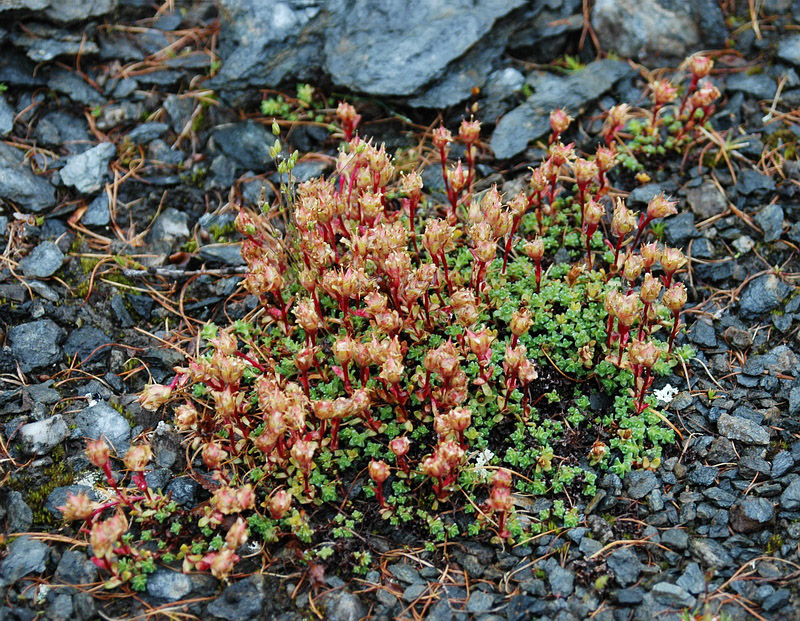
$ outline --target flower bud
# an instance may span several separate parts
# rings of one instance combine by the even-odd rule
[[[524,251],[529,258],[537,262],[542,259],[544,252],[544,242],[540,237],[533,240],[526,242],[523,247]]]
[[[586,187],[598,173],[598,167],[596,162],[584,159],[585,158],[578,158],[573,164],[574,173],[579,187]]]
[[[669,310],[675,314],[679,313],[684,306],[687,300],[687,292],[683,283],[674,283],[663,295],[662,301]]]
[[[661,256],[661,251],[656,242],[653,242],[648,244],[642,245],[640,250],[643,262],[644,269],[650,270],[654,264]]]
[[[195,407],[190,403],[185,403],[178,407],[175,414],[175,422],[179,429],[183,430],[187,430],[196,425],[198,417],[198,413]]]
[[[408,453],[410,446],[410,441],[407,436],[399,436],[390,441],[389,447],[393,454],[398,457],[403,457]]]
[[[142,472],[146,467],[152,456],[152,452],[149,445],[139,445],[137,446],[131,446],[124,457],[124,463],[127,469],[134,472]]]
[[[559,135],[567,130],[573,119],[567,112],[561,109],[556,109],[550,112],[550,125],[554,134]]]
[[[518,337],[521,336],[527,332],[533,324],[532,316],[530,310],[526,308],[520,308],[513,312],[510,321],[510,329],[513,334]]]
[[[459,130],[459,138],[465,143],[469,145],[475,143],[479,137],[481,126],[480,121],[474,120],[468,121],[463,118]]]
[[[664,79],[649,84],[649,87],[653,94],[654,103],[659,106],[671,103],[677,98],[677,90],[669,81]]]
[[[87,442],[86,454],[89,461],[95,466],[99,468],[103,468],[108,464],[110,457],[110,450],[104,439],[101,438],[96,440],[91,440]]]
[[[651,199],[647,208],[647,215],[648,219],[654,219],[663,218],[668,216],[677,214],[676,201],[670,201],[663,194],[659,194]]]
[[[652,304],[658,297],[661,291],[662,283],[649,272],[644,276],[644,281],[641,287],[640,296],[642,301],[647,304]]]
[[[662,267],[667,274],[672,274],[686,264],[687,259],[680,249],[665,247],[661,254],[660,261]]]
[[[599,171],[605,173],[612,169],[616,164],[616,154],[615,150],[610,148],[601,146],[597,148],[595,159]]]
[[[383,461],[377,461],[373,459],[369,465],[369,473],[370,477],[376,484],[380,485],[386,481],[390,474],[390,469],[388,464]]]
[[[156,410],[170,398],[172,389],[168,386],[157,384],[148,384],[143,390],[139,397],[139,402],[142,408],[152,411]]]
[[[655,364],[661,352],[652,341],[633,340],[629,345],[628,350],[630,362],[635,365],[641,365],[647,368],[652,368]]]
[[[298,467],[304,472],[309,472],[313,463],[314,454],[317,448],[317,443],[312,441],[308,441],[297,439],[291,449],[291,454],[297,463]]]
[[[699,54],[695,54],[689,58],[689,67],[695,79],[701,79],[706,77],[710,72],[714,64],[713,60],[706,56]]]
[[[203,562],[206,563],[213,576],[218,579],[225,580],[232,571],[239,558],[230,548],[223,548],[221,550],[207,554],[203,557]]]
[[[626,259],[623,266],[623,276],[631,283],[635,281],[642,272],[643,266],[642,260],[640,255],[631,254]]]
[[[500,488],[510,488],[512,481],[512,476],[510,471],[504,468],[500,468],[491,476],[491,483],[493,487]]]
[[[344,336],[335,340],[332,346],[332,352],[337,361],[344,366],[348,365],[352,359],[354,354],[354,340],[348,336]]]
[[[243,518],[239,517],[230,528],[226,536],[226,546],[232,550],[236,550],[246,542],[248,538],[248,531],[247,524]]]
[[[215,443],[209,442],[204,445],[201,453],[201,457],[205,466],[211,470],[218,469],[227,457],[227,453]]]
[[[435,147],[440,150],[446,149],[449,144],[453,140],[451,132],[443,126],[440,126],[433,131],[433,135],[432,139]]]
[[[587,227],[596,227],[599,223],[605,214],[605,209],[603,205],[590,198],[585,207],[585,214],[584,216]]]
[[[611,232],[618,240],[631,232],[636,226],[636,218],[627,208],[623,199],[617,199],[616,201],[611,224]]]
[[[398,384],[403,378],[405,368],[399,357],[391,356],[382,365],[379,377],[391,384]]]
[[[76,495],[68,491],[65,505],[56,508],[62,512],[64,519],[68,521],[79,520],[85,520],[100,506],[99,503],[93,502],[86,493],[81,492]]]
[[[269,500],[269,509],[271,518],[275,520],[282,519],[292,505],[292,497],[290,493],[282,489],[275,492]]]
[[[628,326],[632,325],[637,316],[639,307],[639,303],[638,296],[634,293],[627,295],[618,294],[611,299],[612,310],[621,325]]]
[[[296,354],[294,358],[296,368],[302,373],[306,372],[314,365],[315,359],[315,353],[314,348],[309,347],[305,347]]]

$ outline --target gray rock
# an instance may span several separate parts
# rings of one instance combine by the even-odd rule
[[[209,244],[202,246],[199,250],[199,255],[202,260],[214,263],[221,263],[231,266],[241,266],[246,264],[241,254],[241,243],[221,243],[219,244]]]
[[[87,82],[76,73],[71,71],[62,70],[53,73],[48,81],[48,88],[64,94],[75,102],[92,107],[104,104],[106,100],[102,95]],[[76,52],[82,44],[81,37],[77,37],[76,46]]]
[[[567,597],[572,594],[574,586],[574,576],[573,572],[558,565],[557,565],[548,572],[548,578],[551,592],[558,597]]]
[[[755,532],[762,529],[772,521],[775,513],[773,503],[764,498],[745,498],[732,507],[730,513],[730,524],[734,531],[741,533],[748,533]]]
[[[65,259],[64,255],[56,244],[50,241],[45,241],[36,246],[31,253],[22,259],[19,264],[20,268],[25,276],[31,278],[47,278],[51,276],[60,269]]]
[[[252,121],[243,122],[218,126],[212,131],[215,144],[223,153],[236,162],[244,169],[259,171],[265,170],[273,161],[268,151],[274,142],[274,138],[268,129],[262,124]]]
[[[790,590],[783,588],[777,590],[765,599],[762,604],[763,611],[770,612],[779,610],[788,604],[790,596]]]
[[[62,359],[63,351],[60,345],[64,341],[65,332],[49,318],[12,327],[9,331],[12,354],[19,364],[21,370],[25,373],[51,366]]]
[[[193,590],[193,583],[191,577],[179,571],[173,571],[166,569],[158,569],[148,577],[147,584],[147,594],[152,597],[162,600],[173,602],[186,598]]]
[[[664,605],[672,607],[693,607],[696,601],[696,599],[680,586],[675,585],[665,582],[660,582],[653,586],[651,592],[655,599]]]
[[[618,590],[615,594],[615,597],[618,603],[629,606],[639,604],[643,601],[644,595],[644,590],[640,587],[632,587]]]
[[[769,242],[779,239],[782,233],[784,215],[782,207],[777,204],[770,204],[765,207],[756,215],[755,220],[764,232],[764,241]]]
[[[86,226],[96,226],[101,227],[110,224],[110,213],[108,196],[104,191],[93,200],[89,204],[81,219],[81,223]]]
[[[739,194],[746,195],[761,195],[772,192],[776,189],[776,183],[771,177],[763,174],[751,168],[746,168],[740,172],[736,185],[736,189]]]
[[[288,1],[276,3],[270,11],[264,11],[260,0],[222,0],[219,5],[220,23],[220,54],[223,60],[222,67],[210,84],[213,89],[233,89],[244,90],[255,84],[279,84],[290,78],[309,79],[321,65],[323,42],[322,34],[328,18],[328,12],[323,10],[324,4],[318,1],[306,2]]]
[[[149,234],[148,238],[151,243],[157,244],[163,242],[167,244],[172,244],[177,241],[181,241],[189,237],[190,233],[188,226],[188,214],[171,207],[169,207],[161,212],[152,225]]]
[[[98,573],[97,568],[90,560],[84,552],[79,550],[66,550],[63,554],[60,560],[54,575],[54,581],[59,584],[78,585],[87,585],[95,581]]]
[[[140,145],[148,143],[153,140],[159,138],[168,131],[169,127],[166,123],[156,122],[147,122],[138,126],[127,134],[126,138],[134,144]]]
[[[685,529],[672,528],[662,532],[661,537],[662,543],[677,551],[684,551],[688,546],[689,536]]]
[[[704,488],[713,485],[718,474],[718,470],[719,469],[698,464],[693,466],[688,476],[688,481]]]
[[[170,494],[172,499],[184,508],[193,508],[197,503],[197,496],[201,486],[195,481],[188,477],[175,477],[166,485],[165,493]]]
[[[4,137],[11,133],[13,129],[13,124],[15,113],[13,109],[6,101],[4,97],[0,94],[0,137]]]
[[[625,484],[628,495],[632,498],[637,500],[643,498],[653,490],[657,486],[658,482],[656,475],[652,471],[646,470],[634,471],[628,473],[625,478]]]
[[[103,331],[93,326],[84,326],[71,332],[64,345],[64,351],[68,356],[72,357],[77,355],[80,360],[85,362],[90,359],[95,359],[104,358],[110,349],[102,346],[109,345],[112,341]]]
[[[6,557],[0,564],[0,578],[8,585],[31,573],[40,573],[45,570],[48,551],[47,545],[40,541],[32,539],[26,535],[16,539],[9,545]]]
[[[407,563],[397,563],[387,566],[387,568],[392,575],[399,580],[411,584],[425,583],[425,581],[420,575],[417,569],[416,569]]]
[[[642,565],[635,553],[631,548],[620,548],[611,553],[606,560],[606,564],[613,573],[618,583],[622,586],[626,586],[635,583],[641,574],[642,570]]]
[[[780,451],[774,456],[772,465],[771,474],[773,478],[779,478],[788,472],[794,465],[794,460],[790,452],[784,450]]]
[[[710,322],[703,320],[698,320],[692,325],[687,334],[689,340],[698,345],[709,348],[715,348],[717,345],[717,341],[714,328]]]
[[[533,80],[534,93],[522,104],[501,118],[491,138],[491,147],[496,157],[500,159],[509,158],[525,150],[529,142],[539,139],[550,132],[549,115],[554,108],[563,108],[575,116],[581,114],[588,104],[612,88],[614,84],[630,72],[630,67],[621,61],[601,60],[590,63],[582,70],[565,77],[557,77],[550,74],[543,74]]]
[[[29,531],[32,523],[33,517],[32,511],[23,498],[21,493],[15,490],[7,490],[3,493],[0,493],[0,517],[4,512],[8,533],[24,532]]]
[[[367,609],[361,601],[359,597],[343,588],[328,593],[323,599],[327,614],[326,619],[330,621],[359,621],[367,615]]]
[[[800,478],[796,478],[788,485],[781,495],[780,500],[780,507],[786,510],[793,511],[800,509]]]
[[[692,594],[697,595],[705,591],[706,585],[706,581],[705,576],[698,563],[694,562],[688,564],[683,574],[678,579],[676,583],[679,587]]]
[[[797,66],[800,66],[800,34],[793,34],[780,37],[778,44],[777,54],[778,58]]]
[[[0,5],[0,13],[10,8],[17,9],[25,9],[36,12],[42,11],[49,20],[65,24],[83,21],[93,17],[98,17],[109,13],[116,7],[116,0],[11,0]]]
[[[484,591],[474,590],[467,601],[466,608],[467,612],[475,614],[485,613],[491,610],[494,604],[495,596]]]
[[[705,180],[701,185],[686,189],[686,194],[687,202],[690,208],[695,215],[702,220],[721,214],[728,208],[728,203],[726,198],[711,180]]]
[[[789,415],[795,415],[800,413],[800,379],[796,379],[793,383],[789,392]]]
[[[86,150],[91,147],[90,138],[85,120],[60,110],[56,110],[45,114],[37,123],[34,135],[38,143],[44,146],[65,148],[71,153],[78,153]]]
[[[628,203],[632,205],[646,206],[654,197],[664,192],[663,187],[657,183],[649,183],[644,185],[638,186],[631,191],[628,198]]]
[[[791,290],[790,286],[784,283],[775,274],[766,274],[753,280],[745,287],[740,296],[739,305],[741,314],[746,317],[753,317],[777,309]]]
[[[421,595],[428,589],[427,584],[423,583],[417,583],[411,585],[404,589],[404,591],[401,596],[404,601],[410,603],[418,600]]]
[[[392,12],[381,10],[380,5],[367,2],[350,5],[340,0],[339,11],[348,5],[348,18],[341,23],[338,36],[329,36],[325,42],[326,68],[335,83],[375,95],[406,96],[415,94],[432,81],[445,73],[449,65],[490,33],[497,20],[523,4],[520,0],[457,0],[443,4],[404,0],[394,3]],[[404,15],[406,19],[399,21],[395,18],[398,13]],[[458,99],[445,100],[449,104],[458,103]],[[371,24],[369,28],[362,27],[367,23]]]
[[[27,424],[20,428],[17,438],[20,442],[23,451],[27,454],[41,456],[46,454],[70,436],[69,428],[61,415],[57,414],[43,420]]]
[[[75,421],[84,436],[92,439],[105,438],[113,448],[118,456],[124,456],[128,449],[131,432],[130,424],[121,414],[104,402],[99,402],[96,404],[85,408],[75,416]]]
[[[690,548],[694,555],[700,560],[702,565],[717,568],[723,568],[733,566],[735,562],[723,544],[713,539],[695,538],[690,541]]]
[[[750,444],[761,445],[765,445],[769,444],[769,433],[766,428],[750,420],[737,416],[732,416],[727,413],[723,413],[717,422],[718,429],[720,434],[731,440],[736,440]]]
[[[686,245],[689,240],[701,236],[695,225],[695,216],[691,211],[686,211],[670,217],[665,220],[665,234],[666,240],[669,245],[678,247]]]
[[[49,61],[61,56],[76,55],[82,50],[88,54],[95,54],[98,50],[97,44],[89,39],[82,41],[81,33],[76,33],[56,28],[41,22],[30,22],[27,28],[13,31],[10,38],[14,45],[25,50],[26,55],[35,62],[39,63]]]
[[[254,574],[227,587],[208,607],[208,612],[212,615],[231,621],[249,621],[262,615],[265,596],[264,579],[260,574]]]
[[[0,198],[15,204],[24,211],[39,212],[53,207],[56,202],[56,196],[55,189],[46,178],[35,175],[23,158],[21,152],[0,143]]]
[[[729,76],[726,85],[727,90],[734,92],[738,91],[754,97],[758,99],[772,99],[777,91],[777,85],[773,78],[764,73],[749,75],[746,73],[737,73]]]
[[[723,14],[716,3],[703,0],[694,2],[671,2],[663,0],[596,0],[591,15],[592,24],[604,48],[616,52],[622,56],[643,59],[675,58],[682,59],[692,51],[710,43],[711,38],[722,44],[726,31]]]
[[[91,194],[100,190],[108,172],[109,163],[116,155],[116,147],[113,143],[107,142],[98,145],[82,153],[70,156],[65,166],[60,171],[62,183],[73,188],[84,194]]]

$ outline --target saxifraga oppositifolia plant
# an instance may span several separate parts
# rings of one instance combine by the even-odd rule
[[[433,131],[432,144],[443,174],[444,194],[426,194],[419,169],[399,172],[387,152],[358,135],[359,114],[346,103],[336,110],[345,134],[334,175],[287,187],[284,234],[267,215],[241,212],[236,220],[248,269],[244,286],[259,302],[258,310],[226,327],[207,324],[201,334],[208,348],[178,372],[169,385],[149,385],[140,397],[144,408],[167,406],[188,446],[191,468],[211,496],[189,512],[146,482],[151,452],[146,444],[133,446],[123,460],[131,484],[113,473],[114,459],[103,440],[89,443],[89,459],[106,474],[105,502],[70,495],[63,510],[67,519],[80,520],[110,587],[126,582],[141,590],[156,562],[181,562],[184,570],[207,570],[224,579],[231,573],[247,540],[265,544],[285,539],[305,548],[305,560],[336,555],[341,538],[352,536],[356,521],[373,512],[394,528],[415,521],[430,532],[430,543],[467,535],[517,541],[557,524],[570,528],[580,522],[579,499],[596,495],[595,478],[606,469],[621,475],[634,468],[658,468],[663,448],[676,438],[649,392],[654,380],[692,352],[674,345],[687,292],[676,276],[687,261],[679,250],[661,247],[651,237],[650,223],[676,213],[675,202],[660,194],[638,215],[612,190],[609,174],[630,149],[620,138],[629,122],[629,108],[610,110],[597,153],[580,155],[560,138],[572,121],[564,111],[554,110],[547,154],[519,193],[505,197],[495,186],[479,193],[474,190],[480,123],[465,119],[455,137],[444,126]],[[655,88],[647,135],[657,142],[682,131],[680,142],[708,118],[711,87],[698,81],[694,70],[691,84],[680,102],[669,84]],[[466,146],[466,162],[450,162],[449,149],[456,139]],[[297,156],[282,159],[278,140],[272,150],[284,173],[290,173]],[[590,406],[590,391],[606,394],[607,408]],[[683,129],[666,128],[661,120],[666,111]],[[545,500],[534,513],[528,496]]]

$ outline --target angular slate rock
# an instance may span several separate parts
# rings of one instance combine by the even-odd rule
[[[73,188],[84,194],[91,194],[100,190],[108,172],[109,164],[116,154],[116,146],[112,143],[106,141],[82,153],[70,156],[67,160],[67,164],[60,171],[62,183]]]
[[[522,104],[501,118],[491,138],[491,146],[496,157],[500,159],[509,158],[525,150],[529,142],[539,139],[550,132],[549,115],[554,108],[563,108],[574,116],[581,114],[587,105],[612,88],[614,84],[630,72],[630,67],[621,61],[599,60],[588,64],[584,69],[565,77],[557,77],[550,74],[541,75],[533,81],[534,93]]]

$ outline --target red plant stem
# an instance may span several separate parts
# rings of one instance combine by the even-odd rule
[[[535,268],[536,290],[538,294],[540,291],[542,272],[541,263],[541,259],[535,259]]]
[[[339,418],[332,418],[331,421],[330,433],[331,437],[330,450],[335,452],[338,448],[338,443],[339,439],[338,434],[339,427],[341,422]]]
[[[607,322],[607,337],[606,348],[610,348],[612,340],[613,329],[614,315],[609,312]]]
[[[697,76],[693,74],[691,81],[682,99],[681,104],[679,111],[678,117],[680,118],[684,111],[686,103],[689,97],[696,89],[698,81]]]
[[[670,335],[668,353],[671,353],[673,349],[675,337],[676,337],[678,328],[680,324],[680,311],[676,312],[673,312],[673,327]]]
[[[375,482],[373,489],[380,507],[383,509],[388,508],[383,493],[382,484]]]
[[[645,212],[640,217],[637,233],[631,246],[631,248],[636,248],[637,245],[645,229],[650,223],[651,219]]]
[[[619,336],[618,351],[618,366],[622,366],[622,350],[627,341],[627,338],[630,328],[631,327],[618,322],[618,332]]]
[[[439,254],[439,260],[442,265],[448,290],[449,295],[452,296],[453,294],[453,286],[450,279],[450,275],[446,256],[443,250]]]
[[[243,359],[263,373],[267,373],[267,369],[262,365],[250,357],[243,353],[237,350],[234,354],[236,356]]]
[[[106,476],[107,481],[110,484],[117,495],[130,509],[134,509],[132,505],[128,500],[122,493],[117,484],[113,476],[111,469],[110,461],[106,461],[102,468]]]
[[[515,216],[512,222],[512,226],[505,246],[505,251],[503,264],[501,272],[503,274],[505,274],[508,259],[511,249],[513,238],[521,221],[521,216]]]

